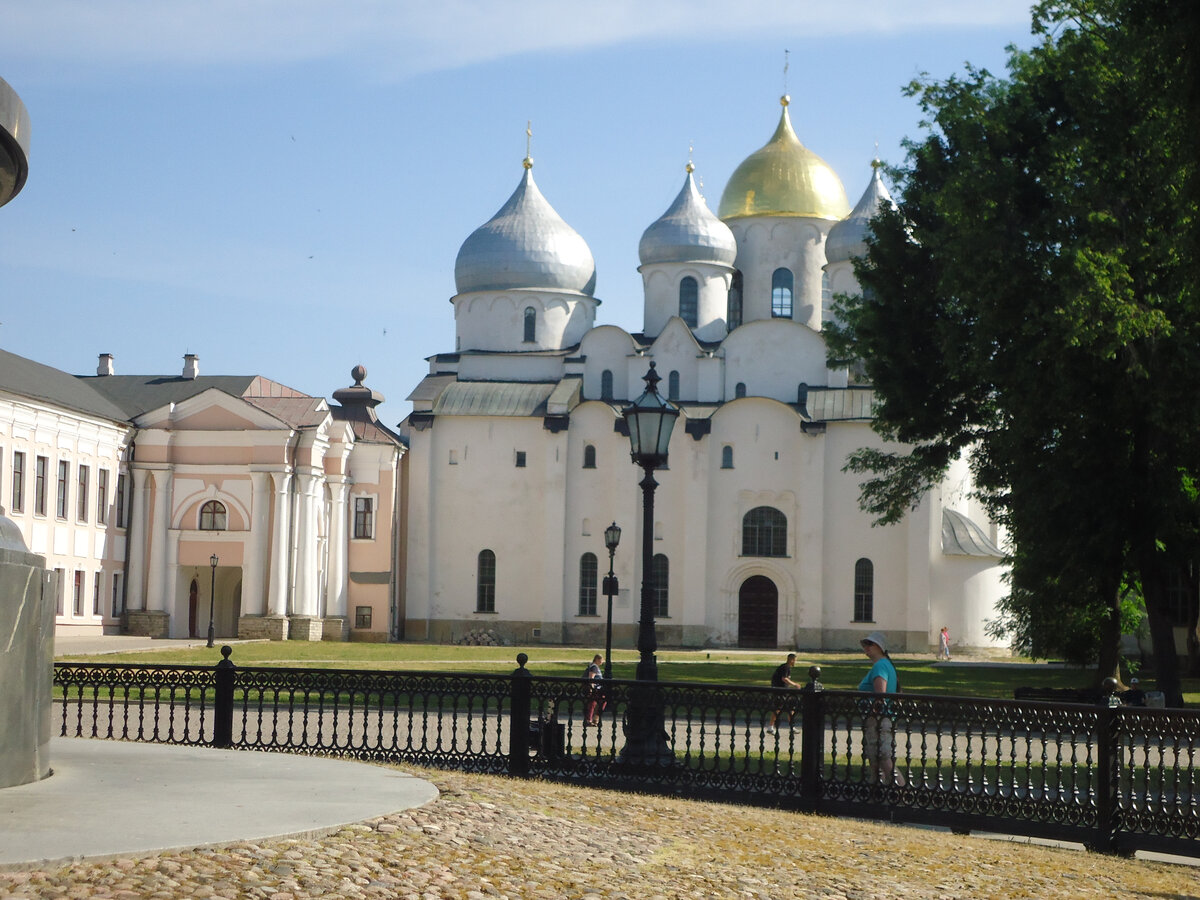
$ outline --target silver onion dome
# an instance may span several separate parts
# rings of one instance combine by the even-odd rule
[[[692,174],[693,168],[689,162],[684,184],[678,195],[663,215],[645,230],[639,244],[639,257],[642,264],[698,261],[732,264],[736,256],[736,241],[730,228],[713,214],[698,191]]]
[[[593,295],[596,276],[594,259],[584,239],[556,213],[537,187],[532,176],[532,160],[526,158],[524,176],[512,196],[490,220],[473,232],[461,246],[454,266],[457,292],[522,289],[561,290]]]
[[[877,213],[881,204],[893,208],[895,204],[880,176],[881,162],[877,159],[872,162],[873,172],[871,181],[861,198],[847,217],[833,226],[828,235],[825,246],[826,261],[831,264],[865,256],[867,252],[866,238],[870,221]]]

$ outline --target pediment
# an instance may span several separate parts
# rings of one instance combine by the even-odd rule
[[[211,388],[186,399],[150,410],[135,419],[135,426],[144,429],[156,429],[169,428],[173,430],[206,431],[283,430],[290,428],[287,423],[240,398],[232,396],[216,388]]]

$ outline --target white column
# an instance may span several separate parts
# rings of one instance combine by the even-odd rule
[[[179,576],[179,535],[177,531],[169,529],[159,533],[166,546],[166,559],[163,598],[163,608],[168,614],[168,636],[173,637],[186,637],[187,618],[186,614],[182,616],[177,615]]]
[[[270,580],[267,607],[267,614],[273,616],[283,616],[287,615],[289,546],[291,530],[289,526],[290,508],[288,497],[291,472],[271,472],[273,487],[274,523],[272,531],[270,558]]]
[[[126,575],[126,608],[133,610],[146,610],[145,580],[146,552],[149,541],[147,530],[148,517],[147,470],[139,467],[131,467],[132,489],[130,496],[130,506],[127,539],[129,543],[129,563]]]
[[[296,528],[297,556],[295,574],[295,614],[305,616],[318,616],[317,564],[316,553],[317,538],[314,488],[319,482],[314,473],[298,473],[298,506]]]
[[[331,476],[328,481],[331,495],[331,507],[328,534],[328,549],[326,614],[332,617],[347,616],[348,577],[347,560],[348,550],[347,507],[348,483],[342,476]]]
[[[167,577],[167,549],[169,529],[170,499],[173,480],[171,470],[167,469],[152,470],[155,488],[153,520],[150,529],[150,562],[146,610],[161,611],[165,610],[168,590]]]
[[[264,576],[265,572],[270,518],[270,494],[269,473],[251,472],[252,491],[249,530],[244,548],[243,569],[242,615],[261,616],[265,611]]]

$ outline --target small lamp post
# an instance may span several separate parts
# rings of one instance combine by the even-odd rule
[[[215,630],[214,623],[215,601],[215,572],[220,559],[214,553],[210,558],[211,573],[210,594],[210,617],[207,635],[207,647],[211,649],[214,645]]]
[[[645,682],[657,682],[653,565],[654,495],[657,485],[652,472],[666,465],[670,437],[680,410],[657,393],[657,384],[662,379],[657,375],[655,363],[651,361],[649,370],[644,377],[646,391],[621,412],[629,431],[632,461],[643,469],[644,477],[640,484],[643,495],[642,557],[642,579],[639,626],[637,647],[640,655],[635,679]],[[633,762],[669,762],[673,755],[666,741],[661,707],[647,691],[639,691],[631,700],[628,711],[627,742],[624,752],[625,760]]]
[[[604,530],[605,542],[609,554],[610,562],[607,576],[603,580],[603,590],[607,598],[607,611],[604,680],[611,681],[612,673],[611,653],[612,647],[612,615],[613,597],[619,591],[618,580],[614,573],[613,565],[615,552],[620,540],[621,528],[614,522]]]

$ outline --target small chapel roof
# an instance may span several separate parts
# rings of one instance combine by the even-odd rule
[[[882,164],[876,158],[872,163],[873,173],[869,185],[848,217],[831,228],[826,241],[825,248],[827,263],[834,263],[865,256],[867,251],[866,239],[869,229],[869,222],[878,212],[881,206],[895,208],[895,204],[880,176]]]
[[[711,212],[696,186],[690,161],[685,181],[678,195],[662,216],[645,230],[639,244],[639,258],[642,264],[700,261],[733,264],[737,252],[736,240],[730,228]]]

